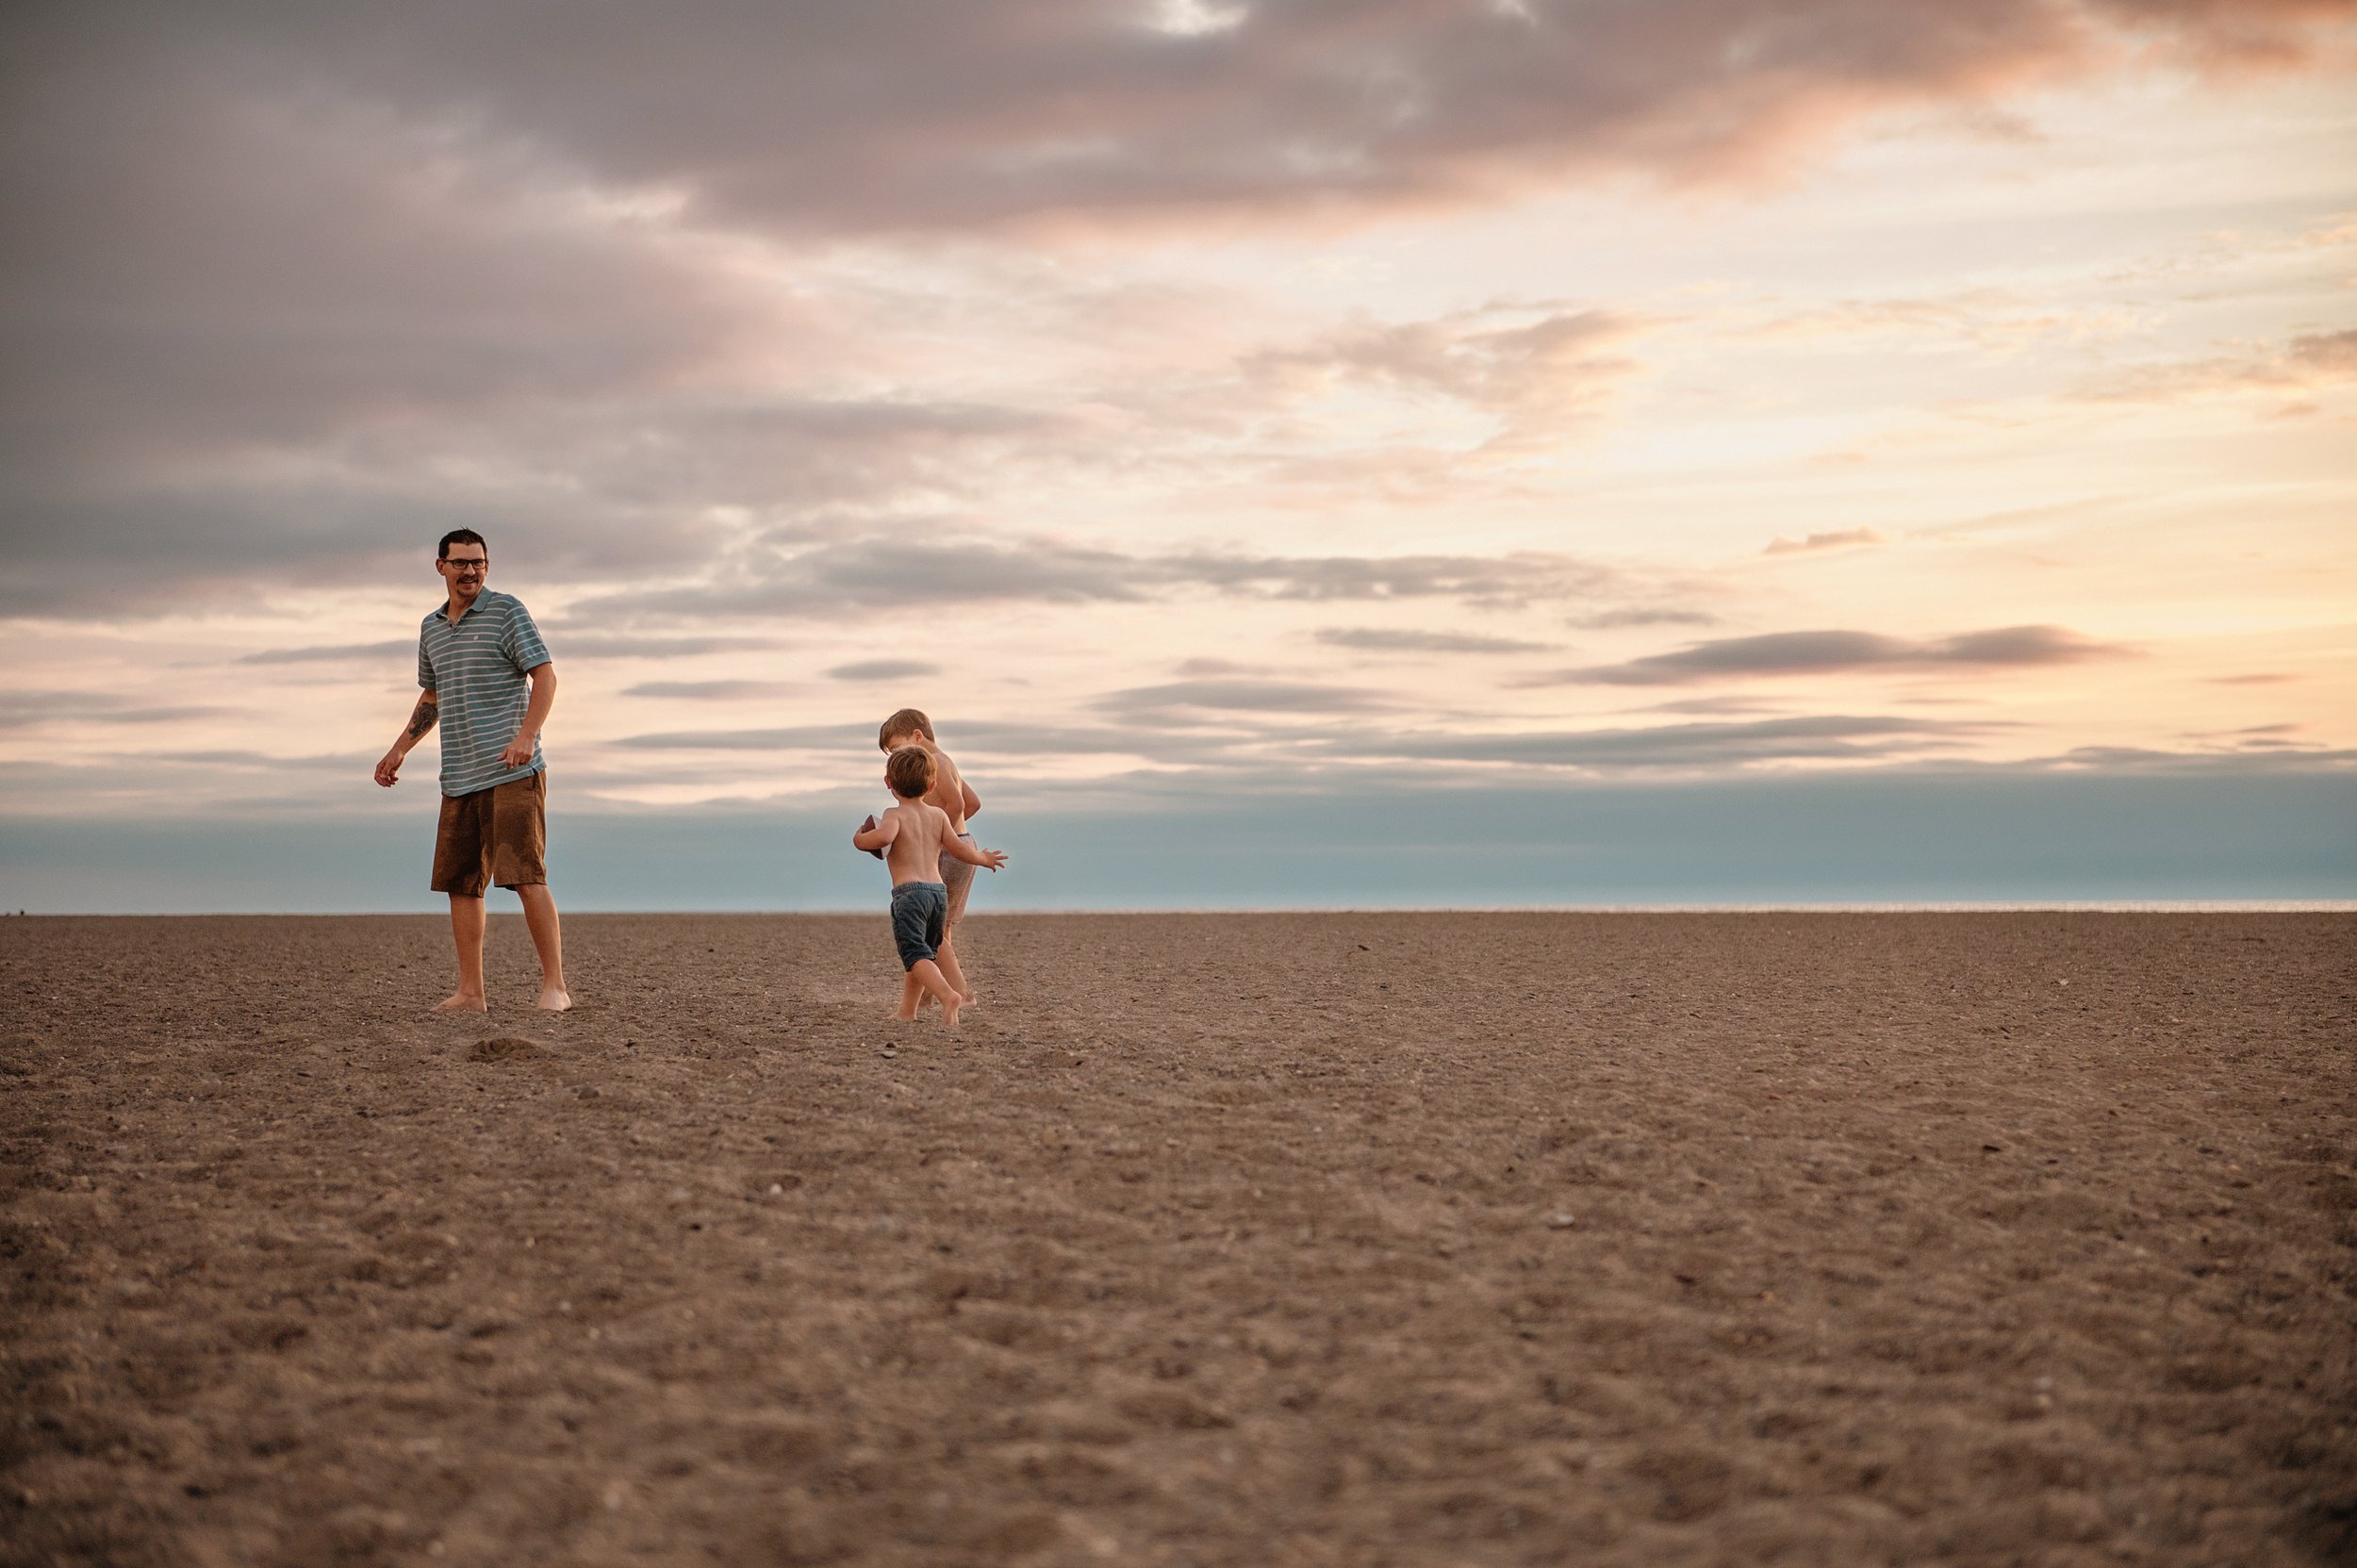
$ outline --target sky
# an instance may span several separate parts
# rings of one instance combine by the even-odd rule
[[[977,831],[1016,857],[978,908],[2357,898],[2357,0],[1102,0],[216,5],[19,5],[5,26],[0,259],[0,905],[58,911],[427,910],[434,751],[385,792],[369,776],[407,714],[437,536],[472,526],[554,652],[551,883],[571,908],[865,908],[882,880],[841,838],[881,798],[878,720],[919,705],[986,800]]]

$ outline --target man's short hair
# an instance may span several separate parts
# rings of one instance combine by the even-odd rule
[[[895,713],[883,722],[879,731],[879,747],[889,750],[895,736],[916,734],[931,741],[936,738],[929,718],[922,711],[912,708],[905,708]]]
[[[888,757],[886,774],[888,784],[896,795],[905,800],[919,800],[931,790],[938,776],[938,767],[931,754],[920,747],[907,746],[893,751]]]
[[[437,549],[437,559],[447,559],[449,550],[453,544],[470,543],[483,547],[487,557],[487,543],[480,534],[470,529],[461,528],[453,530],[442,536]]]

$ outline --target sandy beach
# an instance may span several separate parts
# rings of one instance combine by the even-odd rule
[[[494,919],[490,1018],[428,1016],[449,985],[447,928],[437,918],[9,919],[0,925],[0,1258],[6,1265],[0,1563],[30,1564],[1109,1564],[2326,1563],[2357,1555],[2357,919],[2332,915],[1530,915],[981,916],[965,940],[983,1004],[958,1032],[886,1024],[898,976],[882,917],[569,916],[577,1012],[537,1016],[521,922]]]

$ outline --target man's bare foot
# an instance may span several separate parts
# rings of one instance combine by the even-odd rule
[[[962,994],[961,1007],[969,1009],[978,1005],[978,995],[972,991],[968,991]]]
[[[542,1011],[558,1012],[569,1010],[572,1004],[569,992],[559,986],[544,985],[536,1002],[536,1008]]]
[[[433,1010],[438,1013],[456,1013],[465,1012],[485,1013],[488,1011],[486,997],[459,992],[437,1004]]]

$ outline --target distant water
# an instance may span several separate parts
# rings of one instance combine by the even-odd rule
[[[1547,913],[1573,914],[1695,914],[2113,913],[2200,914],[2315,913],[2357,914],[2357,900],[2116,900],[1788,901],[1558,904],[1348,905],[1278,905],[1128,907],[1085,906],[1032,907],[1006,904],[981,913],[1144,915],[1154,914],[1197,914],[1204,915],[1378,913],[1382,914]],[[827,913],[867,913],[863,909]]]
[[[1889,913],[1955,912],[2019,913],[2357,913],[2357,900],[2134,900],[1791,902],[1560,906],[1560,912],[1627,913]]]

